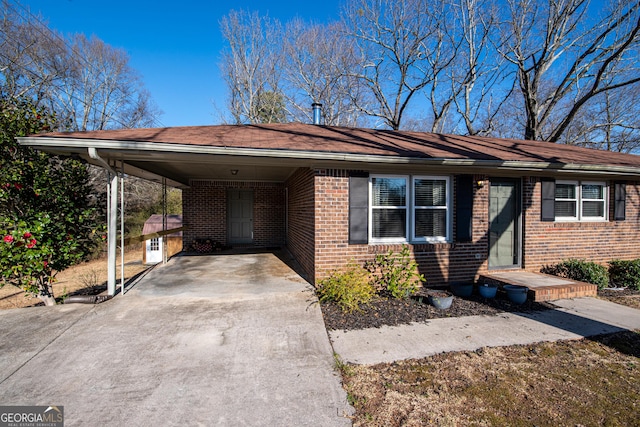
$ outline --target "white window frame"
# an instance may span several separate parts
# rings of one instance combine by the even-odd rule
[[[411,229],[411,241],[418,243],[422,242],[433,243],[444,243],[448,242],[451,235],[452,226],[451,225],[452,212],[451,179],[447,176],[427,176],[418,175],[412,176],[411,185],[411,217],[410,221]],[[415,199],[416,192],[415,189],[415,184],[416,180],[424,180],[445,181],[445,190],[446,194],[444,207],[420,207],[416,206]],[[444,208],[446,221],[445,230],[445,236],[416,236],[415,232],[416,224],[416,210],[443,210]]]
[[[576,213],[576,217],[564,217],[556,216],[555,219],[560,222],[602,222],[608,220],[608,186],[606,182],[594,181],[567,181],[557,180],[556,184],[574,185],[576,189],[575,193]],[[603,202],[603,216],[599,217],[585,217],[583,213],[583,203],[586,201],[596,201]],[[584,199],[582,190],[584,185],[597,185],[603,187],[603,199]],[[555,201],[570,201],[575,199],[560,199],[556,198]]]
[[[573,185],[575,189],[575,199],[561,199],[557,198],[554,193],[555,201],[568,202],[572,202],[575,204],[575,208],[576,216],[555,216],[556,221],[579,221],[580,213],[580,181],[556,181],[556,187],[558,184],[567,185]]]
[[[607,183],[603,182],[591,181],[585,181],[580,183],[580,194],[579,213],[581,221],[587,221],[591,222],[606,221],[608,220],[608,188]],[[597,217],[592,216],[590,217],[585,217],[583,213],[583,204],[587,201],[597,201],[603,203],[603,216]],[[582,187],[586,185],[594,185],[601,186],[603,190],[602,193],[602,199],[587,199],[583,197],[582,191]]]
[[[396,243],[446,243],[451,241],[452,232],[453,226],[452,222],[453,202],[452,204],[453,197],[451,189],[451,177],[444,175],[433,176],[429,175],[406,175],[376,174],[369,177],[369,242],[373,244]],[[377,238],[373,236],[373,213],[375,209],[395,209],[406,209],[405,226],[406,232],[404,238],[397,237]],[[373,180],[377,178],[404,179],[406,187],[405,201],[405,205],[394,207],[373,205]],[[442,208],[415,207],[415,181],[420,179],[435,180],[441,180],[445,181],[446,195],[446,206]],[[425,236],[415,236],[415,226],[416,210],[421,209],[445,209],[446,213],[446,236],[429,237]]]
[[[409,187],[411,181],[409,175],[389,175],[382,174],[378,175],[371,175],[369,179],[369,241],[376,243],[384,243],[407,242],[407,238],[406,234],[409,230],[410,202],[411,193]],[[405,209],[405,238],[400,238],[396,237],[378,238],[373,237],[373,211],[376,209]],[[405,206],[373,206],[373,181],[375,178],[394,179],[405,179]]]

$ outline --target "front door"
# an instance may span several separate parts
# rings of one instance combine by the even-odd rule
[[[228,240],[230,244],[248,244],[253,243],[253,190],[239,190],[233,189],[228,191]]]
[[[491,180],[489,200],[489,268],[504,268],[520,266],[520,179],[495,178]]]

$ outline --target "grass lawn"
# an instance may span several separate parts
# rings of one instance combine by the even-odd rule
[[[485,348],[475,352],[446,353],[423,359],[371,366],[341,365],[344,385],[350,400],[356,409],[354,426],[508,426],[640,426],[640,332],[624,332],[611,335],[574,341],[494,348]]]

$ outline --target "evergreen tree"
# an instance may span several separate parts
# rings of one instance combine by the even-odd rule
[[[0,103],[0,286],[10,283],[43,300],[46,305],[54,305],[55,301],[51,286],[56,273],[80,261],[93,251],[102,233],[98,233],[100,218],[96,200],[91,198],[86,165],[75,159],[53,156],[19,145],[15,138],[48,130],[54,127],[56,117],[27,99],[16,99],[1,95]]]

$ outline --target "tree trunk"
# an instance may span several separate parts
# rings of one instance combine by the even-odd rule
[[[56,305],[55,297],[52,295],[49,296],[41,295],[38,297],[43,301],[46,306],[52,306]]]
[[[51,283],[47,282],[48,283],[40,283],[39,285],[40,291],[38,297],[43,301],[46,306],[52,306],[56,305],[56,301],[53,293],[53,289]]]

